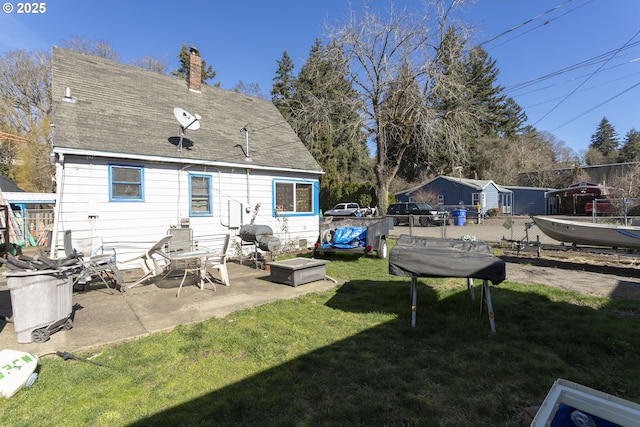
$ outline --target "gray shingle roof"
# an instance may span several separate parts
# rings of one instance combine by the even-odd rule
[[[273,104],[269,101],[214,87],[203,85],[201,94],[189,91],[185,80],[53,46],[52,79],[53,119],[55,124],[54,147],[98,151],[117,157],[132,155],[158,156],[248,165],[238,144],[245,148],[245,133],[239,130],[250,123],[249,152],[253,165],[257,166],[321,172],[321,168]],[[180,107],[192,114],[200,114],[201,127],[198,131],[187,130],[185,135],[193,144],[179,152],[176,145],[180,135],[180,127],[173,114],[174,107]],[[62,101],[68,87],[74,103]],[[182,144],[186,147],[190,144],[186,141]]]

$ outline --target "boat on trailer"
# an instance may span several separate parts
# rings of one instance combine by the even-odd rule
[[[640,227],[598,223],[561,219],[556,217],[540,216],[531,216],[534,222],[542,232],[553,239],[563,242],[567,242],[576,245],[599,246],[618,248],[640,249]]]

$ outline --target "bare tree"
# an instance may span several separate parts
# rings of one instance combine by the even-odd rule
[[[168,65],[165,59],[157,59],[151,56],[147,56],[142,58],[136,59],[131,62],[132,65],[148,70],[162,74],[167,74]]]
[[[93,40],[81,39],[75,36],[70,39],[65,39],[61,41],[62,47],[73,50],[78,52],[101,57],[112,60],[118,61],[120,56],[113,48],[113,47],[108,41],[100,40]]]
[[[231,89],[235,92],[241,93],[246,95],[263,99],[267,100],[270,99],[266,95],[262,93],[260,87],[258,83],[252,83],[246,84],[241,80]]]
[[[438,204],[438,193],[433,190],[420,189],[412,194],[414,200],[419,203],[426,203],[435,206]]]
[[[9,163],[3,169],[3,174],[16,181],[19,186],[28,191],[52,191],[52,183],[53,165],[49,162],[50,142],[50,122],[51,106],[50,55],[43,51],[33,51],[16,50],[6,52],[0,59],[0,130],[24,138],[29,142],[18,145],[10,141],[3,142],[3,164]],[[23,161],[17,163],[18,158]]]
[[[437,148],[460,154],[459,147],[455,146],[461,139],[455,136],[462,130],[457,124],[461,120],[444,122],[439,117],[438,110],[425,102],[428,92],[437,86],[444,89],[447,85],[446,76],[435,62],[444,37],[449,29],[451,11],[459,5],[459,1],[437,0],[425,6],[425,10],[418,14],[406,10],[398,11],[392,6],[384,18],[367,9],[360,17],[353,11],[344,26],[330,30],[330,35],[348,63],[348,75],[354,87],[360,94],[362,106],[362,126],[369,135],[369,141],[375,145],[375,165],[376,195],[381,208],[386,209],[389,197],[389,188],[397,174],[403,157],[408,147],[413,144],[419,144],[436,146],[445,142],[450,146]],[[462,116],[467,115],[466,111],[456,111]]]
[[[630,164],[626,170],[613,177],[608,184],[610,200],[616,211],[622,215],[640,205],[640,164]]]

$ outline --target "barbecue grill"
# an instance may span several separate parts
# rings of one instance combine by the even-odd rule
[[[281,247],[281,243],[279,239],[273,235],[272,229],[266,225],[248,224],[241,227],[239,231],[239,235],[242,241],[255,246],[255,267],[258,268],[259,259],[264,259],[258,251],[258,249],[270,253],[273,261],[273,252],[279,250]]]

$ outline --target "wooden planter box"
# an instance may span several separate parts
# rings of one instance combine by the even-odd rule
[[[287,260],[268,263],[270,270],[270,277],[273,282],[290,285],[295,287],[299,285],[316,281],[324,280],[326,276],[325,264],[329,261],[303,258],[295,258]]]

